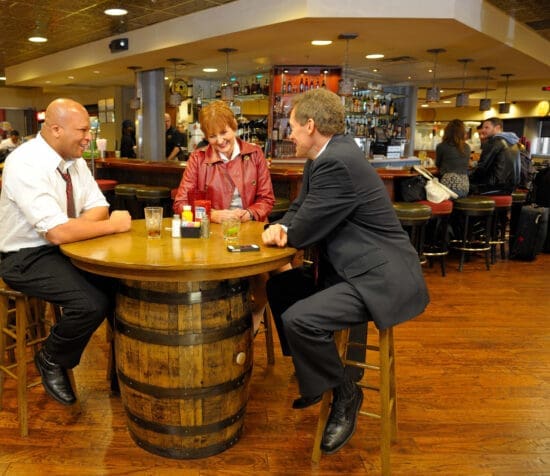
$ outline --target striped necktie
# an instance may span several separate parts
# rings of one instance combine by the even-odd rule
[[[64,174],[60,169],[57,169],[64,180],[65,180],[66,184],[67,211],[67,216],[70,218],[75,218],[76,216],[75,207],[71,177],[69,172],[69,168]]]

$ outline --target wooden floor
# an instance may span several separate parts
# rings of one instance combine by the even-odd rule
[[[433,302],[423,315],[396,328],[399,440],[392,448],[392,466],[394,475],[550,475],[550,255],[542,255],[533,263],[499,261],[488,273],[481,258],[467,263],[462,274],[456,270],[456,260],[451,259],[447,277],[442,278],[437,267],[424,269]],[[105,376],[106,350],[104,331],[102,327],[87,348],[82,362],[75,372],[82,409],[77,415],[47,397],[41,387],[32,388],[29,396],[30,436],[19,438],[13,382],[7,381],[3,409],[0,413],[0,475],[220,475],[330,475],[379,474],[378,421],[361,417],[356,435],[339,453],[323,457],[319,466],[311,466],[310,456],[318,406],[299,411],[289,408],[297,392],[291,361],[282,358],[277,350],[275,367],[266,365],[264,339],[261,334],[256,340],[255,363],[243,436],[234,447],[216,456],[199,460],[172,460],[150,454],[136,446],[128,433],[120,398],[110,396]]]

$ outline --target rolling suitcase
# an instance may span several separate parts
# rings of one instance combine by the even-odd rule
[[[519,260],[530,261],[534,260],[541,251],[547,235],[549,213],[548,208],[534,205],[524,205],[521,210],[516,233],[514,239],[510,252],[510,258]]]

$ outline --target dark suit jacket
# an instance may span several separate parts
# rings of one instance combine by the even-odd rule
[[[414,317],[423,312],[429,300],[428,294],[417,254],[396,216],[388,194],[379,176],[351,137],[338,135],[332,138],[324,151],[314,160],[309,160],[305,163],[301,193],[280,222],[288,227],[288,245],[298,248],[303,248],[316,244],[321,246],[321,262],[325,261],[340,278],[350,283],[359,293],[378,328],[386,328]]]

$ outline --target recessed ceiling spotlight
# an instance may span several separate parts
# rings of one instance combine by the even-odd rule
[[[35,43],[43,43],[48,41],[49,40],[45,37],[40,35],[35,35],[28,38],[28,41]]]
[[[203,72],[212,73],[216,72],[219,70],[216,68],[203,68],[202,70]]]
[[[96,74],[100,74],[100,71],[98,70],[94,70],[93,73]]]
[[[75,77],[71,75],[67,77],[68,79],[73,80]]]
[[[368,54],[366,55],[366,59],[380,59],[384,57],[384,54],[378,53],[374,53],[372,54]]]
[[[372,71],[376,73],[379,71],[377,68],[374,68]]]
[[[4,81],[6,80],[6,76],[4,75],[0,75],[0,81]]]
[[[421,105],[422,108],[426,108],[430,106],[429,105],[424,103],[424,104]]]
[[[317,46],[326,46],[332,44],[332,40],[312,40],[311,43],[312,45]]]
[[[118,7],[116,8],[109,8],[105,10],[104,11],[105,14],[109,16],[123,16],[127,14],[128,14],[128,10]]]

